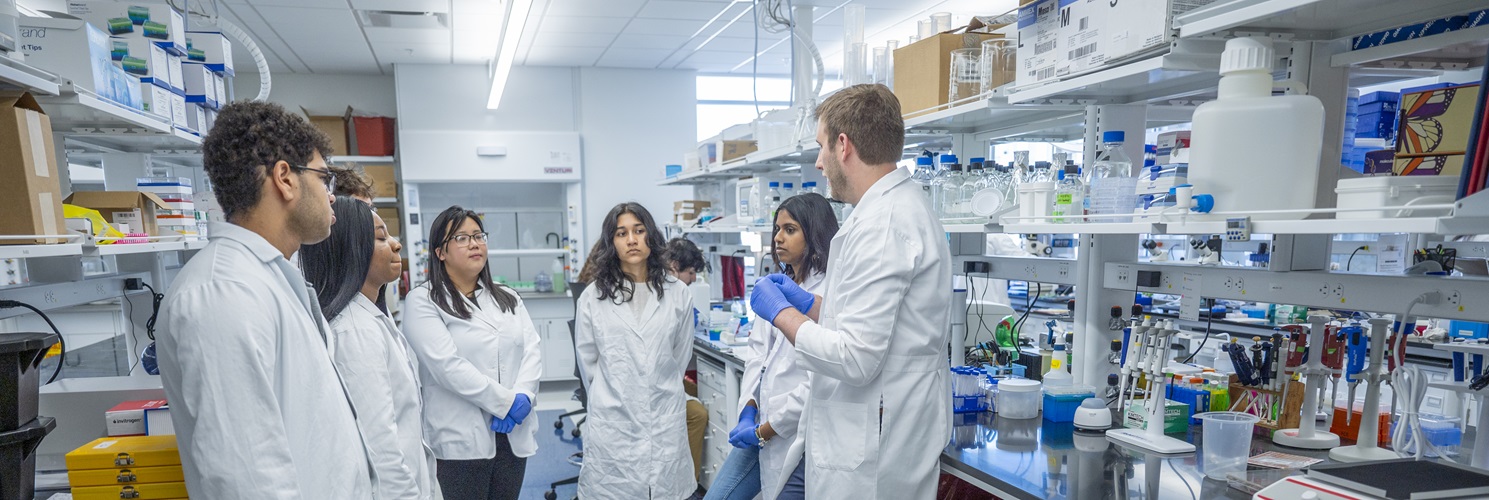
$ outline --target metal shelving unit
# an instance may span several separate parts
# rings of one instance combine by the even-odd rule
[[[61,86],[51,80],[52,76],[42,71],[15,60],[0,56],[0,89],[16,89],[43,95],[59,95]]]

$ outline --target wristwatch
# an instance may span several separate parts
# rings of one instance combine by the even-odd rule
[[[763,448],[766,443],[769,439],[762,436],[760,432],[761,425],[757,425],[754,430],[755,435],[759,444],[757,445],[762,448]]]

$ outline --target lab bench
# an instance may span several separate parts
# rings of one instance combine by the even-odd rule
[[[1126,499],[1206,499],[1219,498],[1250,500],[1252,495],[1204,476],[1202,428],[1194,425],[1186,434],[1168,434],[1196,444],[1196,452],[1179,455],[1161,455],[1109,441],[1104,435],[1076,432],[1072,424],[1051,422],[1041,419],[1005,419],[991,413],[955,414],[953,438],[941,455],[941,470],[1001,498],[1029,500],[1053,500],[1099,498]],[[1320,459],[1329,464],[1328,450],[1303,450],[1277,446],[1269,439],[1253,437],[1250,455],[1271,451]],[[1268,469],[1252,467],[1247,472],[1247,481],[1264,486],[1287,476],[1303,474],[1303,469]],[[1472,439],[1470,430],[1464,437],[1459,459],[1469,456]]]
[[[694,334],[694,347],[699,399],[708,411],[708,429],[705,434],[701,484],[712,484],[714,477],[733,448],[728,441],[729,431],[736,425],[740,387],[746,360],[735,354],[748,352],[745,346],[731,346],[722,342],[708,340],[706,335]]]

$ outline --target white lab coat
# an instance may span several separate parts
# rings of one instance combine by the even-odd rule
[[[194,498],[229,499],[285,499],[372,498],[373,478],[350,400],[332,361],[334,346],[313,294],[296,268],[262,236],[234,224],[212,223],[210,243],[183,267],[162,303],[163,326],[157,335],[157,353],[165,393],[169,401],[189,495]]]
[[[638,320],[629,303],[616,304],[611,300],[599,300],[599,286],[589,285],[579,299],[576,326],[576,348],[581,368],[581,378],[588,391],[587,418],[584,439],[584,461],[578,484],[578,496],[587,500],[683,499],[697,488],[686,428],[685,401],[682,379],[691,354],[693,325],[692,298],[687,286],[668,275],[662,297],[652,294]]]
[[[897,169],[871,186],[832,242],[820,323],[806,322],[796,336],[797,364],[812,373],[802,429],[792,446],[791,454],[805,453],[807,499],[931,499],[935,494],[939,472],[939,456],[951,437],[951,404],[948,351],[952,285],[951,259],[943,227],[905,169]]]
[[[766,321],[757,321],[749,339],[748,347],[754,355],[746,364],[741,383],[739,408],[743,409],[749,401],[754,400],[759,410],[756,423],[769,422],[777,436],[766,442],[759,453],[761,484],[766,487],[785,483],[784,475],[790,475],[799,463],[802,456],[789,454],[792,441],[797,435],[801,417],[809,391],[807,371],[797,365],[795,350],[782,332]],[[811,275],[801,287],[807,291],[821,295],[825,286],[824,274]],[[781,492],[777,489],[762,489],[763,500],[772,500]]]
[[[348,306],[330,323],[337,348],[332,359],[344,379],[352,400],[359,411],[357,420],[366,439],[377,480],[375,487],[378,499],[441,499],[435,475],[435,459],[431,450],[424,444],[423,409],[416,360],[403,335],[389,318],[370,300],[358,292]]]
[[[427,283],[413,289],[406,297],[403,327],[405,335],[418,358],[425,402],[425,432],[436,457],[445,460],[491,459],[496,456],[495,435],[490,426],[491,417],[505,418],[517,394],[526,394],[535,407],[542,372],[541,341],[521,298],[512,312],[503,312],[488,291],[477,289],[475,303],[458,294],[452,299],[466,301],[472,317],[468,320],[445,313],[431,300]],[[514,456],[526,458],[537,454],[536,430],[539,426],[535,410],[508,435]],[[500,286],[500,293],[517,294]]]

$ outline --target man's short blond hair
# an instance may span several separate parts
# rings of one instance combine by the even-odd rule
[[[896,164],[903,156],[905,132],[900,103],[891,90],[881,84],[860,84],[843,89],[831,95],[817,107],[814,113],[829,139],[826,148],[836,147],[839,134],[846,134],[855,146],[859,157],[867,165]]]

